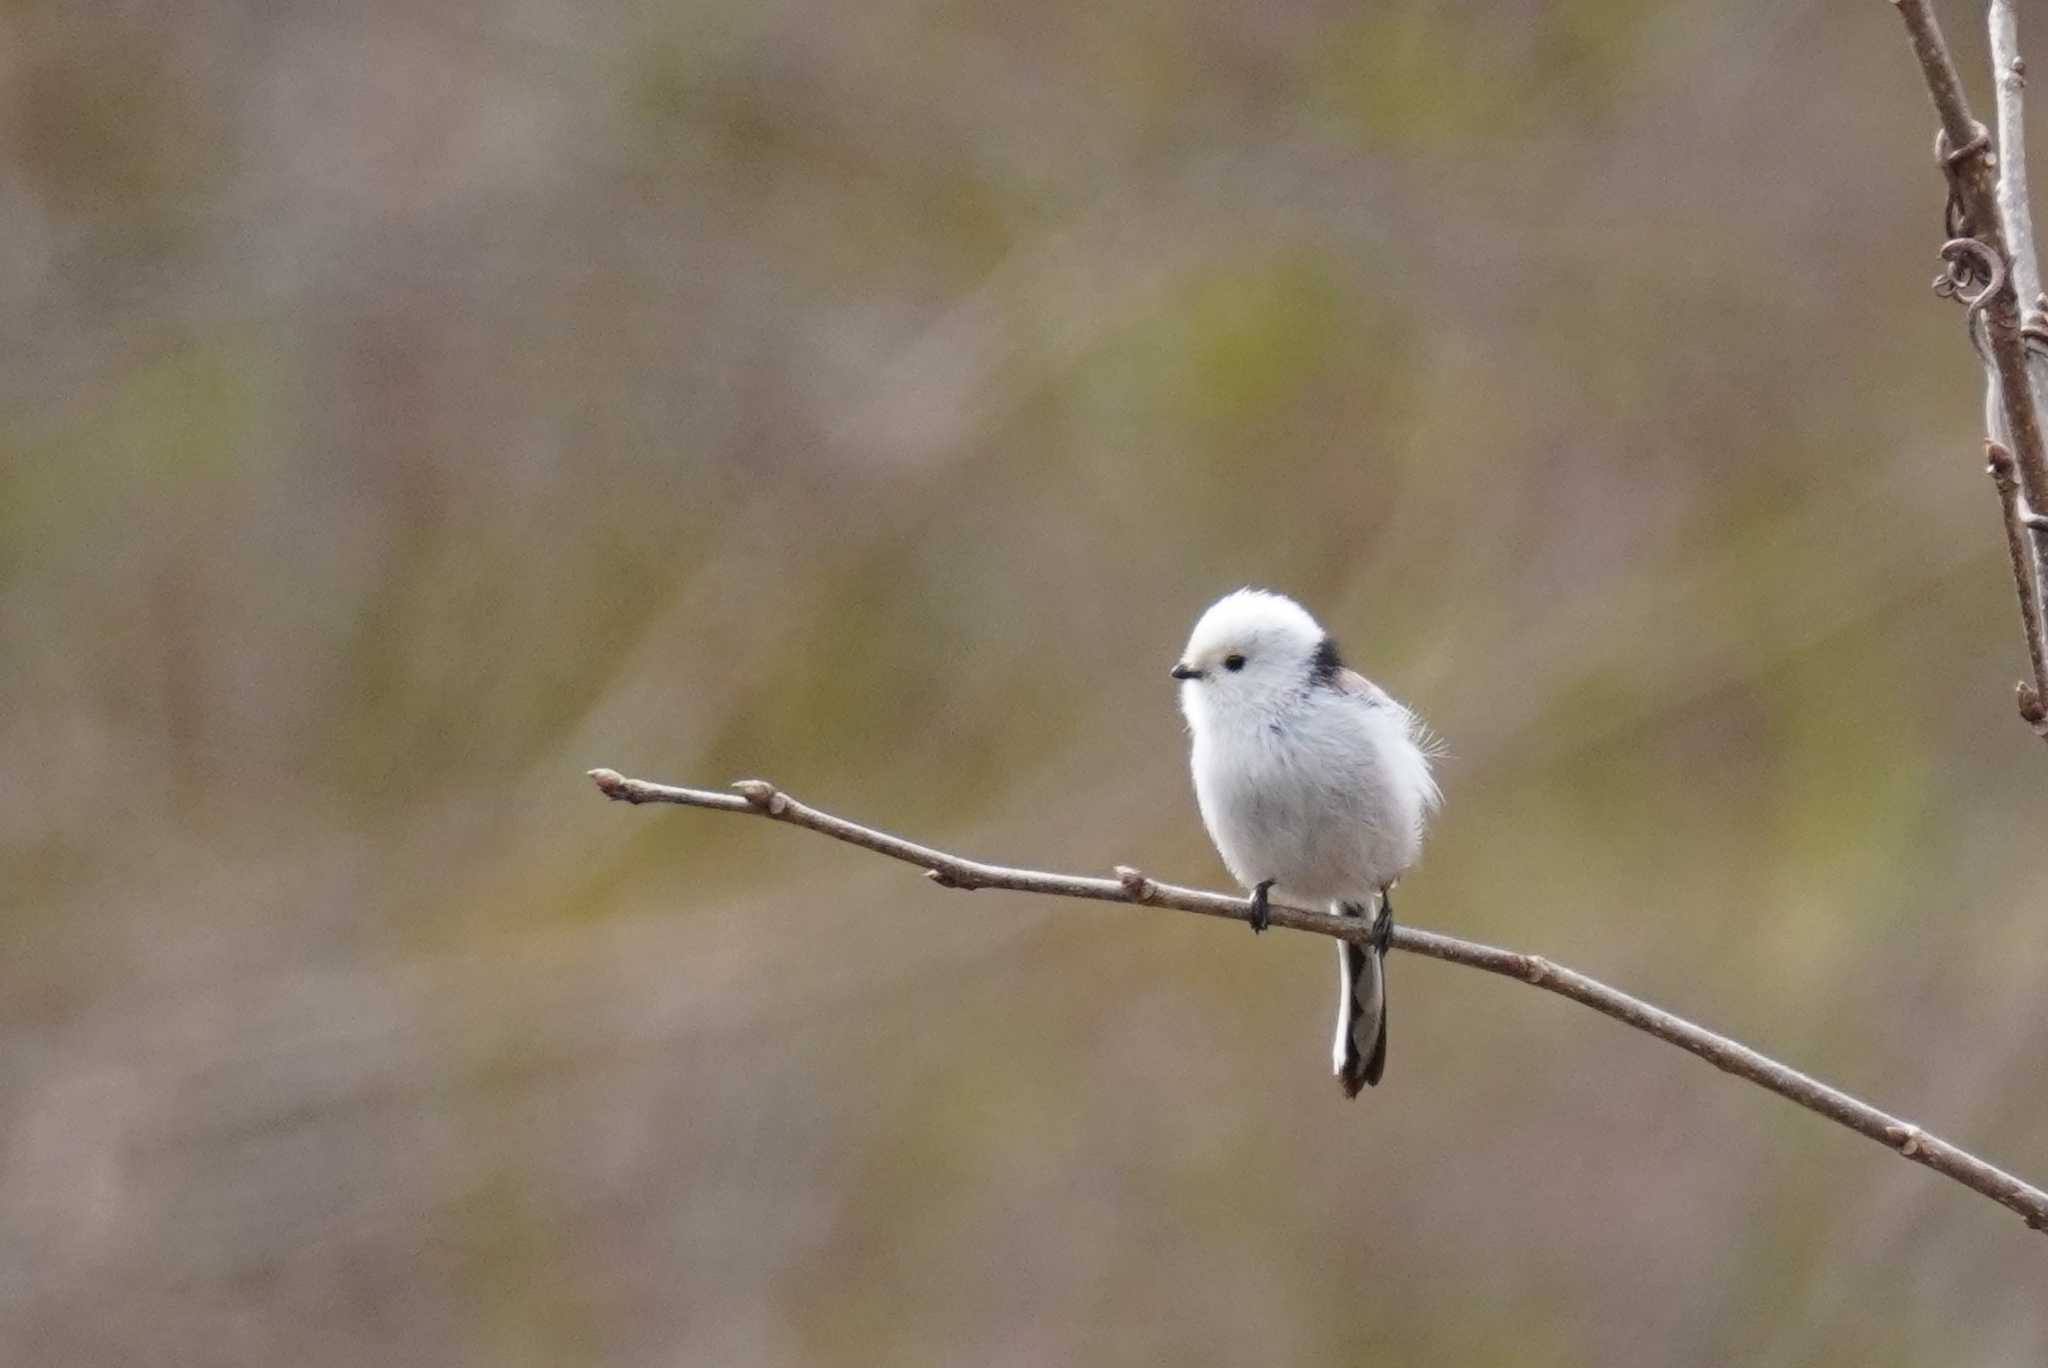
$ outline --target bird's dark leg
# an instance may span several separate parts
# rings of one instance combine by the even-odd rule
[[[1269,900],[1269,892],[1276,880],[1268,879],[1258,883],[1252,891],[1249,924],[1255,934],[1261,933],[1268,928],[1270,919]]]
[[[1370,932],[1370,942],[1383,956],[1390,946],[1394,924],[1389,890],[1383,889],[1381,893],[1380,908]]]

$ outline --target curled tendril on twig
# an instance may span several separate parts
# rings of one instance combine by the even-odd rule
[[[2000,291],[2006,287],[2008,278],[2005,263],[1997,252],[1978,239],[1963,237],[1944,242],[1939,253],[1946,265],[1945,270],[1933,280],[1933,288],[1938,297],[1959,299],[1966,306],[1965,323],[1971,343],[1981,359],[1987,360],[1983,333],[1979,326],[1985,311]]]
[[[2006,268],[1998,254],[1982,241],[1969,237],[1957,237],[1945,242],[1938,251],[1946,269],[1933,280],[1933,289],[1940,297],[1960,299],[1968,308],[1971,322],[2006,282]]]

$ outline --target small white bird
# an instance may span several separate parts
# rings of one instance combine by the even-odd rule
[[[1340,991],[1332,1065],[1347,1097],[1381,1081],[1386,1053],[1385,949],[1393,927],[1388,891],[1420,855],[1425,822],[1441,800],[1429,766],[1438,745],[1417,717],[1364,677],[1345,667],[1331,638],[1299,604],[1278,594],[1247,588],[1224,597],[1202,614],[1172,675],[1181,682],[1181,706],[1192,731],[1192,777],[1205,826],[1231,873],[1253,893],[1253,931],[1265,929],[1270,892],[1294,902],[1327,903],[1339,915],[1365,917],[1379,904],[1371,943],[1339,942]]]

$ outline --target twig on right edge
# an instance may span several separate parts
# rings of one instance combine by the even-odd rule
[[[2019,50],[2017,13],[2012,0],[1990,0],[1986,14],[1998,126],[1996,197],[2009,251],[2011,281],[2021,316],[2021,339],[2037,415],[2048,413],[2048,295],[2043,295],[2028,185],[2024,107],[2027,68]],[[1992,439],[2009,443],[2012,439],[2004,424],[1995,372],[1988,384],[1987,411],[1999,420],[1988,424]],[[2048,561],[2041,561],[2037,572],[2048,579]]]
[[[1927,0],[1895,0],[1945,134],[1952,188],[1961,202],[1969,233],[1984,243],[1998,259],[2011,260],[1998,206],[1993,163],[1985,130],[1972,115],[1949,50]],[[1999,388],[2020,479],[2031,506],[2048,506],[2048,453],[2032,396],[2016,298],[2008,288],[1989,299],[1985,319],[1988,346],[1999,376]]]
[[[2022,312],[2021,334],[2038,415],[2048,412],[2048,293],[2043,295],[2027,178],[2024,103],[2027,70],[2019,49],[2017,8],[2013,0],[1988,0],[1988,26],[1999,129],[1997,198],[2008,241],[2011,280]],[[2048,633],[2048,515],[2037,499],[2030,508],[2022,507],[2017,520],[2030,530],[2036,579],[2036,615],[2029,620],[2038,632]],[[2048,709],[2048,679],[2043,679],[2042,654],[2030,635],[2030,654],[2036,669],[2036,701],[2039,708]],[[2009,529],[2014,515],[2007,511]],[[2027,718],[2039,726],[2040,718]]]
[[[1940,122],[1936,154],[1950,187],[1943,255],[1951,267],[1936,288],[1966,300],[1972,341],[1988,364],[1986,420],[2034,679],[2018,689],[2019,711],[2032,730],[2048,740],[2048,668],[2044,666],[2041,597],[2048,589],[2048,537],[2037,536],[2030,515],[2048,508],[2048,449],[2037,391],[2045,387],[2027,334],[2048,338],[2048,319],[2023,315],[2040,281],[2025,183],[2023,118],[2024,66],[2018,51],[2017,18],[2011,0],[1989,0],[1988,19],[2002,144],[1994,155],[1987,130],[1972,117],[1953,59],[1928,0],[1892,0],[1903,21]],[[1957,289],[1984,277],[1990,282],[1974,294]]]
[[[2024,102],[2026,67],[2018,49],[2017,17],[2011,0],[1990,0],[1988,17],[1998,123],[1997,153],[1998,157],[1997,201],[2004,222],[2013,284],[2022,311],[2040,311],[2041,282],[2028,192],[2025,153]],[[2036,364],[2031,367],[2038,379],[2044,366]],[[2044,400],[2036,384],[2037,405]]]
[[[2019,714],[2044,740],[2048,740],[2048,626],[2042,618],[2041,584],[2036,568],[2038,555],[2043,549],[2043,518],[2027,509],[2016,476],[2013,456],[2001,443],[1986,440],[1987,466],[1999,496],[2013,577],[2021,611],[2028,653],[2034,675],[2033,682],[2021,681],[2016,689]]]

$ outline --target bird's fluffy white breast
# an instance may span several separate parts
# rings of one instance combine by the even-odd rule
[[[1390,699],[1374,701],[1318,687],[1307,691],[1281,712],[1256,714],[1218,707],[1203,693],[1185,699],[1194,739],[1191,761],[1195,786],[1205,824],[1233,874],[1247,886],[1272,878],[1281,892],[1305,900],[1369,900],[1372,894],[1404,873],[1419,855],[1423,824],[1437,794],[1410,715]]]

